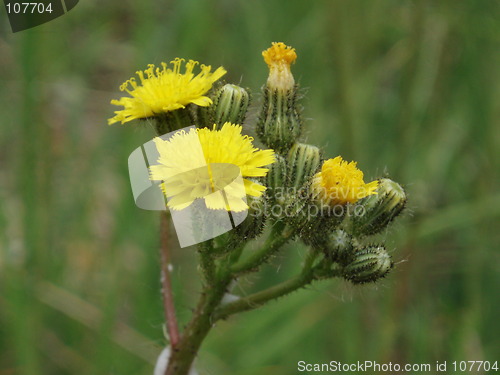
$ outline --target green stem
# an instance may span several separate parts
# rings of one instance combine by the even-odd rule
[[[214,260],[212,255],[213,249],[213,240],[208,240],[198,246],[198,251],[200,258],[200,265],[202,272],[206,285],[210,285],[215,281],[216,268]]]
[[[235,275],[241,274],[255,269],[266,261],[280,249],[293,235],[293,231],[289,228],[287,229],[283,223],[276,223],[274,228],[263,247],[255,252],[249,257],[238,263],[233,265],[230,269],[231,273]]]
[[[309,271],[312,267],[316,258],[317,258],[318,253],[315,249],[311,248],[309,248],[307,252],[306,256],[304,260],[303,271],[301,272],[305,273]]]
[[[222,306],[215,311],[214,316],[214,321],[226,318],[233,314],[254,309],[261,306],[270,301],[286,295],[311,283],[315,279],[314,274],[314,269],[309,269],[309,270],[298,275],[293,278],[265,290],[253,294]]]
[[[228,258],[229,264],[233,264],[238,261],[247,243],[245,242],[232,251]]]
[[[241,254],[243,249],[246,245],[248,243],[248,239],[242,239],[240,235],[235,235],[231,231],[226,239],[225,237],[225,242],[221,244],[216,244],[213,249],[212,252],[215,258],[221,258],[225,256],[230,257],[233,263],[238,260],[238,259]]]
[[[321,277],[321,269],[320,265],[313,267],[315,259],[317,258],[318,253],[310,247],[304,260],[304,264],[301,273],[295,277],[275,286],[240,299],[236,301],[220,307],[215,312],[214,317],[216,320],[228,318],[227,317],[236,313],[250,310],[259,307],[272,300],[281,297],[307,285]]]

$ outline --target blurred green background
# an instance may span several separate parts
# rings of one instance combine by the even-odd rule
[[[150,130],[137,124],[106,126],[115,108],[108,102],[119,95],[119,85],[148,64],[186,56],[214,66],[223,65],[229,72],[226,79],[252,89],[256,108],[268,71],[260,53],[276,40],[295,46],[299,56],[292,72],[308,93],[303,102],[307,121],[303,140],[320,145],[328,156],[357,160],[368,180],[386,173],[406,186],[410,199],[406,215],[383,236],[397,264],[393,272],[379,284],[357,287],[340,280],[316,284],[259,310],[239,315],[217,325],[204,345],[196,366],[201,374],[297,374],[297,361],[315,362],[373,360],[383,363],[431,363],[458,360],[500,360],[500,285],[499,95],[500,2],[486,0],[400,1],[393,0],[297,1],[258,0],[176,1],[152,2],[82,0],[69,14],[28,31],[12,34],[4,11],[0,16],[0,375],[77,374],[151,374],[155,360],[165,342],[162,329],[163,317],[159,282],[158,213],[136,209],[129,188],[127,159],[130,152],[152,136]],[[180,248],[172,237],[175,295],[181,321],[186,323],[199,292],[195,252]],[[245,293],[282,280],[296,271],[303,247],[290,244],[260,278],[250,276],[240,292]],[[255,108],[248,118],[249,126],[255,118]]]

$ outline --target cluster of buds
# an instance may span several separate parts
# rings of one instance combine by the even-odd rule
[[[262,233],[266,220],[282,221],[292,228],[296,237],[323,254],[323,262],[331,269],[340,269],[340,276],[355,284],[373,282],[383,277],[393,268],[393,262],[384,245],[367,242],[370,237],[383,231],[404,209],[406,201],[405,191],[399,184],[387,178],[382,178],[365,184],[363,175],[354,162],[345,162],[341,157],[325,160],[320,149],[316,146],[300,142],[303,124],[298,86],[291,72],[291,66],[297,57],[294,49],[282,43],[275,43],[262,54],[269,68],[269,77],[263,88],[263,101],[256,127],[257,136],[264,145],[275,150],[276,158],[263,182],[267,186],[266,196],[250,200],[249,217],[229,236],[234,244],[254,238]],[[226,122],[243,123],[250,101],[249,91],[232,83],[214,89],[210,95],[213,105],[199,108],[196,114],[198,123],[202,126],[219,126]]]
[[[362,283],[374,281],[386,275],[392,267],[392,261],[383,244],[374,245],[370,237],[381,233],[403,211],[407,199],[404,189],[394,181],[384,177],[365,184],[362,172],[357,167],[355,162],[346,162],[339,156],[332,159],[325,159],[320,149],[300,139],[303,128],[302,109],[299,85],[295,81],[291,68],[297,58],[296,50],[282,43],[275,43],[261,54],[269,68],[269,77],[262,89],[263,99],[255,129],[260,142],[274,151],[274,163],[266,167],[267,174],[248,175],[245,183],[263,187],[264,195],[247,196],[248,218],[227,235],[226,252],[258,236],[263,232],[266,221],[280,222],[291,230],[293,235],[323,255],[326,268],[340,270],[340,275],[354,283]],[[186,65],[185,79],[192,87],[184,101],[172,103],[166,101],[160,105],[154,102],[146,114],[156,119],[157,134],[192,126],[220,131],[227,123],[244,124],[251,99],[249,90],[234,84],[213,83],[225,74],[225,69],[219,68],[212,73],[209,67],[202,65],[200,75],[192,79],[192,70],[196,64],[190,60]],[[113,103],[126,106],[125,110],[118,113],[110,122],[127,121],[131,118],[143,116],[143,103],[149,99],[144,88],[149,85],[153,94],[159,90],[155,85],[160,85],[169,77],[177,83],[181,60],[173,60],[174,70],[151,68],[139,73],[141,80],[147,75],[150,79],[144,81],[142,91],[133,91],[134,96],[143,95],[139,103],[127,98]],[[138,90],[134,80],[125,84]],[[175,108],[160,113],[156,111],[166,108]],[[172,99],[178,94],[173,89]]]
[[[324,255],[324,262],[341,270],[341,276],[355,284],[372,282],[385,276],[393,266],[391,257],[384,246],[367,243],[368,238],[381,232],[402,212],[406,202],[406,195],[402,186],[386,177],[366,184],[363,180],[363,175],[354,162],[347,163],[340,157],[324,160],[318,147],[299,142],[302,127],[301,108],[298,95],[299,87],[295,82],[289,66],[297,60],[295,50],[280,43],[274,43],[271,48],[263,52],[264,59],[269,67],[269,77],[263,89],[264,102],[257,125],[257,133],[261,141],[278,152],[277,162],[273,165],[267,177],[268,197],[271,206],[279,206],[281,210],[268,210],[268,215],[274,220],[281,220],[293,227],[297,237]]]
[[[324,254],[326,260],[339,266],[341,270],[341,276],[352,283],[357,284],[372,282],[384,277],[394,267],[391,257],[382,243],[374,244],[369,242],[370,237],[383,232],[394,219],[401,213],[405,206],[407,198],[402,186],[387,178],[377,180],[377,185],[373,193],[352,203],[338,204],[334,206],[341,210],[335,220],[329,218],[313,217],[307,218],[311,222],[317,222],[317,230],[304,235],[304,240]]]

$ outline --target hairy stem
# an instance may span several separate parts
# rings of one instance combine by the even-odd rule
[[[293,278],[265,290],[261,291],[227,304],[217,309],[214,315],[214,320],[224,319],[233,314],[254,309],[259,307],[270,301],[286,295],[307,285],[315,279],[313,268]]]
[[[248,311],[259,307],[270,301],[286,295],[294,291],[304,287],[314,281],[323,279],[336,277],[340,275],[340,270],[330,270],[325,272],[324,267],[324,263],[314,264],[318,254],[314,249],[310,248],[305,257],[301,273],[293,278],[267,289],[242,298],[238,300],[219,307],[214,314],[214,320],[225,319],[231,315],[241,312]]]
[[[216,268],[214,260],[212,256],[213,249],[213,240],[208,240],[198,246],[198,251],[200,259],[200,266],[204,279],[204,280],[207,285],[211,285],[214,281],[215,277]]]
[[[293,232],[290,228],[286,228],[284,224],[278,221],[274,226],[272,231],[266,242],[262,248],[256,251],[249,257],[238,263],[234,264],[231,268],[231,273],[236,275],[251,271],[265,262],[281,248],[292,236]]]

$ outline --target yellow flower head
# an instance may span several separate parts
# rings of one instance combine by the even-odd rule
[[[112,100],[111,104],[124,107],[124,109],[115,112],[115,116],[107,121],[109,125],[118,122],[124,123],[136,119],[141,119],[182,108],[191,103],[201,106],[207,106],[212,103],[211,99],[203,95],[212,88],[213,83],[222,77],[227,71],[221,66],[211,73],[211,66],[200,65],[201,72],[195,75],[193,71],[198,62],[190,59],[185,65],[185,71],[181,74],[181,68],[185,60],[178,58],[170,62],[173,68],[167,68],[167,63],[161,63],[162,69],[150,63],[146,70],[136,72],[140,79],[141,83],[137,83],[135,78],[133,77],[121,85],[120,90],[128,93],[131,97],[123,97],[118,100]]]
[[[293,89],[295,82],[289,66],[296,61],[297,55],[294,48],[287,46],[281,42],[273,42],[270,48],[262,52],[263,57],[269,68],[270,72],[267,83],[270,88],[285,90]]]
[[[367,184],[364,183],[363,176],[363,172],[356,167],[357,162],[345,162],[340,155],[334,158],[327,160],[323,163],[321,171],[314,176],[312,183],[312,191],[316,198],[320,201],[330,205],[353,203],[369,195],[376,194],[376,190],[378,186],[378,181],[373,181]]]
[[[158,164],[150,167],[150,180],[163,181],[162,188],[169,200],[167,205],[174,210],[181,210],[192,204],[195,199],[204,199],[207,209],[223,209],[240,212],[248,208],[244,200],[247,194],[258,198],[266,188],[259,184],[244,178],[240,184],[235,178],[235,173],[244,177],[261,177],[267,175],[268,169],[263,167],[273,163],[275,159],[273,150],[259,150],[252,145],[253,138],[242,134],[242,126],[226,122],[220,130],[204,128],[178,131],[169,139],[154,138],[159,154]]]

